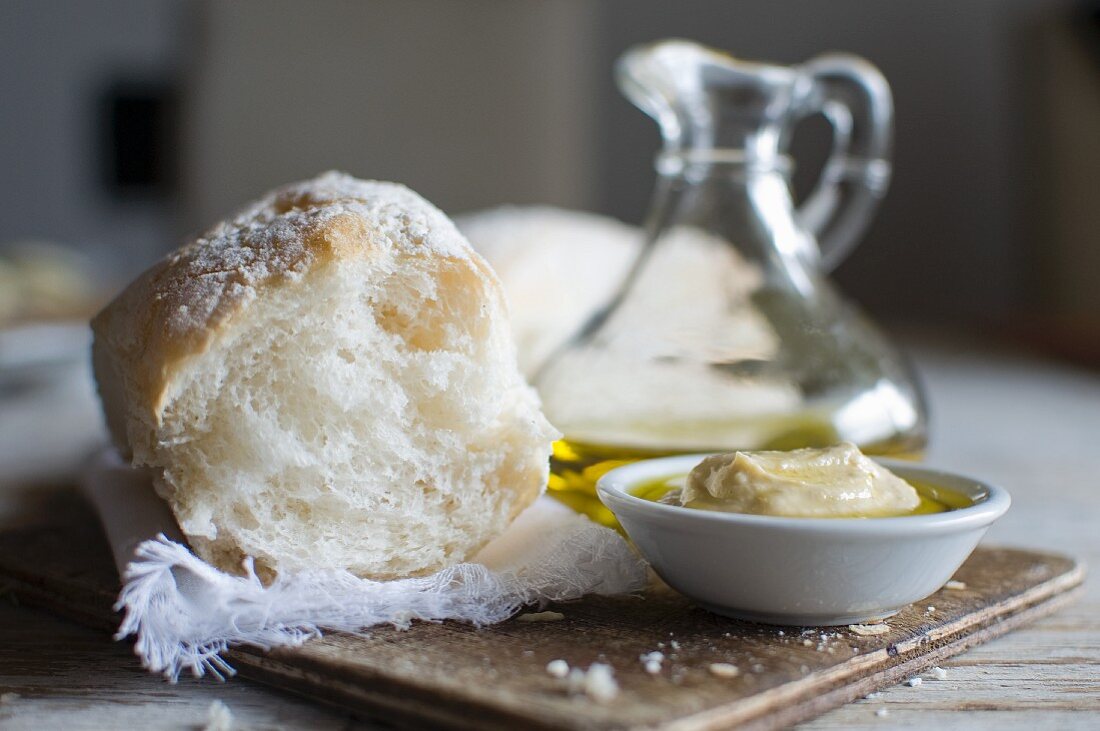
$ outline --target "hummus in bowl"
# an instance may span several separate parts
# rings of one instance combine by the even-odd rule
[[[712,612],[752,621],[794,625],[845,625],[884,618],[940,589],[968,557],[991,524],[1008,510],[1010,499],[1005,490],[976,479],[913,464],[883,460],[876,463],[910,485],[927,486],[941,495],[962,496],[961,506],[934,512],[914,510],[901,514],[875,512],[835,517],[816,514],[811,517],[733,512],[691,504],[701,495],[690,496],[687,505],[663,502],[643,492],[664,481],[667,492],[687,483],[687,475],[714,455],[687,455],[636,462],[610,471],[596,484],[600,500],[613,512],[635,545],[666,583]]]

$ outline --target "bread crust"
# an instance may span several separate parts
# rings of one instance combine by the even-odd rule
[[[93,365],[109,430],[118,449],[136,464],[147,464],[155,432],[173,392],[192,360],[206,352],[263,290],[298,281],[315,268],[351,258],[404,254],[442,257],[467,263],[502,316],[507,316],[502,288],[491,268],[471,248],[446,215],[409,188],[395,183],[360,180],[336,171],[276,189],[159,262],[133,282],[93,319]]]

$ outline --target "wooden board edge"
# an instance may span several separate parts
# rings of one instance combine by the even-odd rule
[[[429,728],[481,731],[487,729],[509,731],[520,728],[535,731],[554,731],[561,726],[544,724],[528,715],[521,715],[504,708],[481,704],[457,708],[438,697],[426,698],[418,694],[409,695],[407,687],[396,693],[389,683],[374,687],[361,683],[345,682],[314,670],[284,663],[261,654],[236,652],[230,657],[241,677],[290,693],[301,698],[347,712],[351,710],[358,718],[382,722],[395,728],[419,730]]]
[[[1016,606],[1007,612],[986,614],[983,623],[956,626],[953,635],[943,638],[944,644],[915,658],[904,658],[918,647],[898,654],[899,661],[863,679],[847,680],[856,673],[850,669],[841,669],[837,676],[819,675],[791,694],[789,686],[757,696],[748,705],[742,698],[731,708],[721,707],[646,728],[662,731],[712,731],[734,727],[762,731],[778,730],[811,718],[914,676],[937,663],[1054,612],[1080,596],[1085,575],[1085,565],[1076,559],[1070,569],[1012,598]],[[243,676],[304,697],[401,727],[416,728],[428,723],[447,728],[514,729],[519,727],[537,729],[623,728],[614,724],[541,725],[529,716],[518,716],[508,708],[477,705],[477,717],[472,719],[468,708],[448,708],[445,703],[436,703],[427,714],[419,699],[400,700],[383,688],[367,690],[360,685],[342,683],[315,671],[275,661],[269,656],[245,650],[234,652],[232,658]]]
[[[927,670],[945,660],[1051,614],[1078,599],[1085,590],[1079,586],[1024,610],[962,637],[931,652],[885,669],[880,673],[773,712],[766,721],[746,723],[737,727],[749,731],[774,731],[816,718],[828,711],[858,700],[870,693],[896,685]]]
[[[1012,611],[987,616],[983,624],[961,627],[939,647],[908,659],[900,652],[898,661],[869,676],[852,681],[841,678],[818,677],[817,681],[791,685],[756,695],[749,704],[740,701],[735,708],[719,707],[654,727],[655,731],[715,731],[733,727],[762,731],[772,731],[814,718],[826,712],[903,681],[944,660],[1050,614],[1075,601],[1083,594],[1086,566],[1076,559],[1071,569],[1013,598],[1021,600]],[[835,685],[822,691],[822,685]]]

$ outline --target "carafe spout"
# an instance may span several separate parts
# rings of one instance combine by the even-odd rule
[[[753,160],[766,161],[778,156],[785,141],[784,130],[800,96],[806,92],[798,74],[789,68],[744,61],[689,41],[667,40],[631,49],[619,59],[616,78],[620,89],[637,106],[658,122],[666,153],[683,152],[698,159],[710,153],[720,155],[735,151]]]

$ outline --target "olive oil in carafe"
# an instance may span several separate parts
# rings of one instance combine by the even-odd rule
[[[832,55],[793,69],[745,62],[684,40],[638,46],[619,59],[617,80],[626,97],[658,122],[664,143],[658,159],[658,183],[646,234],[646,247],[609,304],[541,367],[535,381],[549,420],[566,433],[552,453],[550,494],[607,526],[616,523],[595,497],[594,483],[612,468],[645,458],[690,453],[824,447],[847,439],[867,454],[915,458],[924,443],[925,412],[919,386],[902,358],[876,329],[834,289],[825,275],[857,241],[883,193],[886,178],[877,174],[824,179],[810,198],[810,215],[792,199],[790,181],[792,129],[812,108],[845,110],[835,141],[835,160],[858,160],[888,173],[892,108],[887,85],[867,62]]]

